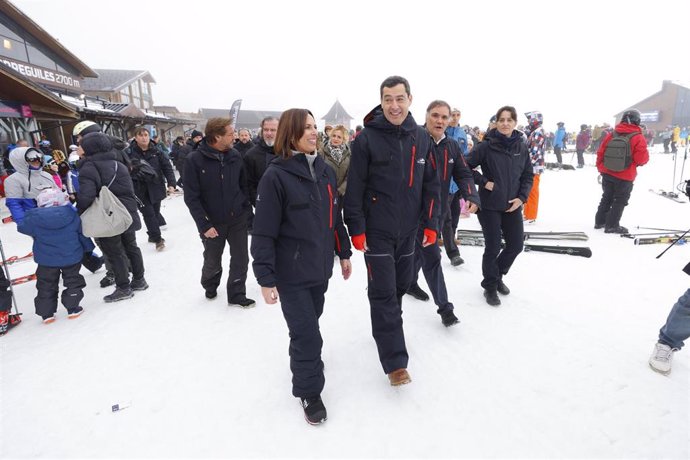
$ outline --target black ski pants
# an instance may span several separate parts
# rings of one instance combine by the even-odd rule
[[[402,298],[411,284],[413,276],[416,231],[407,235],[395,238],[390,236],[367,232],[366,242],[369,249],[365,254],[368,282],[368,292],[373,336],[377,346],[380,361],[386,374],[398,369],[407,367],[409,357],[406,348],[403,328],[402,311]]]
[[[595,217],[595,225],[599,226],[603,225],[606,228],[616,228],[620,225],[620,221],[625,207],[628,203],[633,187],[633,182],[620,179],[605,173],[602,176],[602,197],[597,211]]]
[[[139,205],[139,210],[142,214],[149,238],[153,242],[157,242],[161,240],[161,233],[160,226],[164,224],[165,221],[160,214],[161,201],[159,201],[152,203],[147,193],[139,197],[142,204]]]
[[[556,156],[557,160],[557,162],[560,166],[563,162],[562,161],[562,147],[560,147],[554,146],[554,152]]]
[[[235,218],[231,224],[222,224],[214,226],[219,235],[214,238],[207,238],[201,235],[204,248],[203,256],[204,260],[202,268],[201,284],[206,291],[215,291],[220,284],[223,271],[222,266],[222,259],[226,241],[230,248],[230,261],[229,274],[227,282],[227,300],[229,304],[236,300],[240,300],[246,298],[246,282],[249,260],[248,255],[247,212]]]
[[[577,149],[576,151],[577,155],[578,165],[579,167],[583,167],[584,165],[584,150],[582,149]]]
[[[320,332],[319,319],[323,312],[325,293],[328,286],[328,282],[315,286],[304,288],[290,288],[278,287],[282,311],[289,330],[290,343],[289,347],[290,367],[292,374],[292,393],[295,397],[306,398],[319,396],[324,388],[325,380],[323,371],[324,367],[321,357],[321,353],[323,342]]]
[[[99,238],[100,246],[104,254],[110,262],[114,274],[117,288],[128,288],[130,284],[129,275],[129,267],[131,263],[133,279],[140,279],[144,277],[144,267],[142,254],[136,242],[136,232],[133,230],[129,230],[119,235],[113,237]]]
[[[37,286],[37,294],[34,300],[36,314],[44,318],[50,317],[56,313],[58,297],[60,276],[62,275],[64,289],[61,295],[61,304],[69,311],[80,305],[80,303],[84,296],[83,289],[86,285],[84,277],[80,274],[81,262],[63,267],[50,267],[38,264],[36,272]]]
[[[524,247],[524,230],[521,208],[511,212],[488,210],[481,210],[477,214],[485,240],[485,249],[482,261],[482,267],[483,279],[480,286],[488,290],[497,290],[498,282],[508,272],[516,258]],[[505,247],[501,250],[502,236],[505,241]]]
[[[455,242],[456,234],[456,230],[458,225],[460,213],[460,193],[456,192],[455,194],[449,195],[448,206],[443,215],[441,221],[443,224],[441,233],[443,238],[444,248],[447,256],[450,260],[455,256],[459,255],[459,250]]]
[[[441,264],[441,251],[438,244],[434,243],[426,247],[422,246],[424,234],[421,225],[416,238],[415,249],[415,263],[413,277],[413,283],[417,283],[420,268],[421,268],[435,303],[438,307],[437,313],[441,314],[446,311],[451,311],[455,308],[448,300],[447,290]]]

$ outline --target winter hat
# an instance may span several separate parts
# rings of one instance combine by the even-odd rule
[[[62,206],[69,203],[65,194],[60,189],[54,188],[49,188],[51,189],[46,189],[40,192],[36,199],[38,206],[42,208],[49,207],[53,207]]]
[[[69,155],[68,160],[69,163],[76,163],[80,158],[78,154],[77,153],[73,153]]]
[[[43,140],[39,142],[40,147],[41,146],[50,146],[51,144],[52,143],[48,140]]]
[[[203,133],[199,131],[195,130],[193,130],[190,136],[193,139],[200,136],[203,137]]]
[[[86,135],[81,139],[81,145],[86,155],[92,155],[98,153],[110,151],[112,148],[112,143],[109,137],[102,133],[98,132],[94,132]]]
[[[69,150],[71,151],[75,151],[78,150],[78,146],[73,144],[69,146]]]

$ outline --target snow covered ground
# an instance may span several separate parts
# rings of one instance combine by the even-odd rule
[[[403,306],[412,384],[397,388],[391,387],[379,364],[370,329],[363,257],[355,253],[351,280],[333,277],[322,321],[326,385],[323,397],[330,417],[322,427],[306,425],[298,401],[291,396],[287,330],[279,306],[264,305],[250,268],[248,295],[258,300],[256,309],[229,308],[223,295],[209,302],[200,287],[201,245],[181,196],[164,201],[166,250],[158,254],[142,230],[138,236],[151,288],[126,301],[106,305],[101,298],[112,290],[98,287],[103,273],[84,273],[87,281],[83,316],[70,322],[61,306],[55,324],[45,326],[33,312],[34,282],[16,286],[15,293],[24,321],[0,340],[0,457],[134,458],[149,457],[468,458],[690,458],[690,351],[677,352],[672,373],[667,378],[650,370],[646,362],[673,302],[687,289],[690,279],[680,270],[690,259],[690,245],[674,247],[661,260],[654,259],[664,245],[635,246],[631,240],[593,230],[593,218],[601,192],[595,167],[547,173],[542,178],[539,219],[531,230],[587,231],[593,258],[529,252],[520,255],[506,281],[512,292],[498,309],[485,304],[480,286],[482,248],[461,248],[466,264],[453,269],[444,255],[445,282],[462,323],[449,329],[442,326],[433,304],[406,297]],[[685,229],[690,225],[690,207],[649,193],[648,188],[671,188],[674,157],[657,153],[640,172],[622,223],[632,231],[638,226]],[[31,241],[9,224],[0,228],[6,256],[23,255],[31,250]],[[30,261],[10,266],[12,277],[32,273],[35,265]],[[475,216],[461,220],[460,228],[480,228]],[[132,404],[113,414],[113,404]]]

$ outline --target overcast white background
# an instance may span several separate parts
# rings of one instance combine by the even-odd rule
[[[485,127],[490,116],[503,104],[515,105],[519,113],[541,109],[548,129],[554,129],[558,120],[574,131],[581,123],[613,122],[613,115],[661,89],[662,80],[690,80],[690,63],[686,55],[688,39],[686,25],[690,12],[690,1],[451,1],[419,2],[342,0],[334,1],[149,1],[13,0],[14,4],[92,68],[149,70],[158,83],[153,87],[154,104],[175,106],[184,111],[197,111],[200,107],[229,108],[233,100],[241,98],[245,109],[282,110],[297,106],[309,108],[320,119],[338,97],[357,123],[378,102],[380,81],[395,73],[409,78],[414,99],[411,111],[421,123],[427,103],[441,97],[463,111],[463,123]]]

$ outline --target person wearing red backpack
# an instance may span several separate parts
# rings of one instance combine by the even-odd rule
[[[637,167],[645,165],[649,159],[647,144],[640,127],[641,115],[637,109],[631,109],[624,112],[620,123],[616,125],[614,131],[606,135],[597,151],[596,165],[602,177],[602,184],[603,194],[595,216],[595,229],[605,228],[605,233],[614,233],[619,234],[628,233],[628,229],[620,225],[620,221],[623,211],[629,200],[637,173]],[[619,137],[624,136],[628,138],[630,156],[630,160],[626,167],[612,169],[611,165],[607,163],[607,147],[614,137]]]

